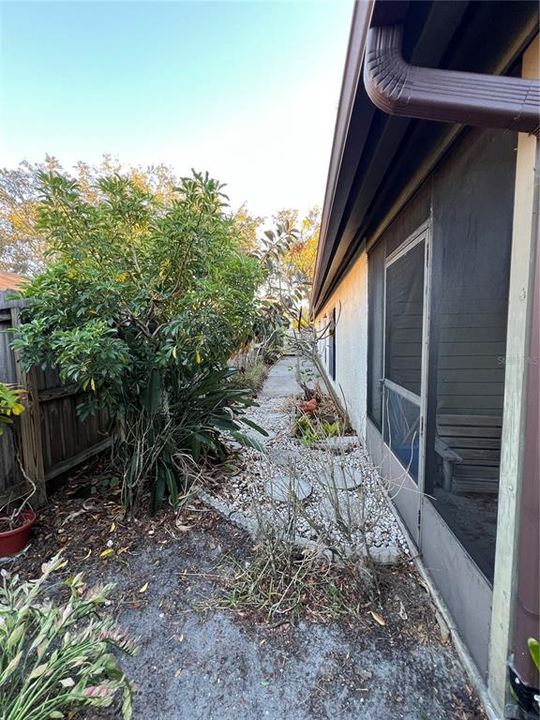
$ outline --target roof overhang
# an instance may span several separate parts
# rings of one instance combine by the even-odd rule
[[[462,129],[462,125],[405,117],[393,117],[378,109],[369,98],[363,80],[365,52],[370,26],[400,24],[403,29],[403,55],[406,63],[428,68],[501,75],[510,72],[526,46],[538,31],[538,5],[534,2],[497,3],[497,13],[492,12],[494,4],[451,0],[437,0],[433,2],[404,2],[389,0],[363,0],[355,3],[322,215],[321,229],[311,306],[316,315],[324,305],[366,240],[381,232],[392,219],[391,210],[407,200]]]

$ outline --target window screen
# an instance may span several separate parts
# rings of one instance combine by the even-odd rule
[[[501,435],[503,419],[507,321],[514,192],[516,135],[510,132],[475,130],[467,134],[435,176],[433,186],[434,221],[431,290],[432,298],[430,344],[430,393],[427,423],[427,456],[426,489],[432,503],[488,579],[493,579],[497,523]]]
[[[388,266],[386,274],[386,335],[385,358],[385,377],[389,380],[419,396],[421,383],[422,340],[424,279],[424,244],[423,240]]]

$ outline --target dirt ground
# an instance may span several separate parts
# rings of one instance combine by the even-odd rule
[[[38,575],[40,564],[61,548],[68,561],[67,573],[82,571],[91,582],[116,582],[111,605],[104,609],[140,639],[140,655],[123,660],[123,668],[136,685],[135,720],[258,720],[263,717],[272,720],[398,720],[460,720],[486,718],[449,641],[444,645],[428,595],[410,562],[392,570],[384,605],[366,609],[357,619],[338,623],[320,623],[308,615],[295,626],[282,621],[271,625],[247,612],[220,611],[212,607],[212,598],[219,597],[231,570],[230,559],[249,561],[252,543],[243,533],[198,503],[176,514],[169,508],[153,519],[143,515],[139,521],[126,521],[122,507],[108,495],[90,496],[84,478],[88,468],[52,496],[49,507],[42,512],[30,546],[22,556],[1,565],[29,577]],[[120,717],[115,709],[105,715],[87,714],[86,718]],[[369,610],[374,609],[385,622],[383,627],[374,620]]]

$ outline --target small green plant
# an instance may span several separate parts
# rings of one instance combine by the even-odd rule
[[[540,644],[538,640],[534,638],[528,638],[528,645],[529,653],[534,664],[537,670],[540,672]]]
[[[337,421],[332,422],[321,422],[321,428],[324,438],[337,437],[343,435],[343,430],[342,425]]]
[[[302,444],[306,447],[311,447],[317,442],[327,438],[339,436],[343,434],[343,428],[339,421],[329,422],[325,421],[319,422],[317,418],[305,414],[299,416],[295,422],[295,435],[299,437]]]
[[[0,382],[0,436],[3,434],[5,425],[13,424],[13,417],[20,415],[25,408],[21,401],[25,393],[22,389],[12,387]]]
[[[111,651],[114,648],[131,655],[136,652],[136,644],[109,620],[101,618],[97,610],[106,600],[113,586],[109,585],[91,590],[86,588],[80,573],[65,581],[70,593],[67,601],[59,602],[48,597],[50,575],[66,565],[58,554],[42,567],[40,579],[23,582],[18,576],[2,571],[3,580],[0,587],[0,717],[4,720],[44,720],[48,718],[72,718],[77,711],[87,707],[109,707],[114,703],[118,693],[122,693],[122,717],[126,720],[132,717],[132,687]]]

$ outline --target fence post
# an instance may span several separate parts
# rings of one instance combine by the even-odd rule
[[[36,508],[43,507],[47,502],[43,456],[39,399],[36,372],[33,367],[28,373],[23,368],[19,352],[15,350],[14,355],[16,366],[17,384],[27,391],[26,411],[19,416],[22,460],[24,472],[36,485],[36,493],[32,499],[32,503]],[[21,324],[19,307],[10,308],[12,327],[17,327]]]

